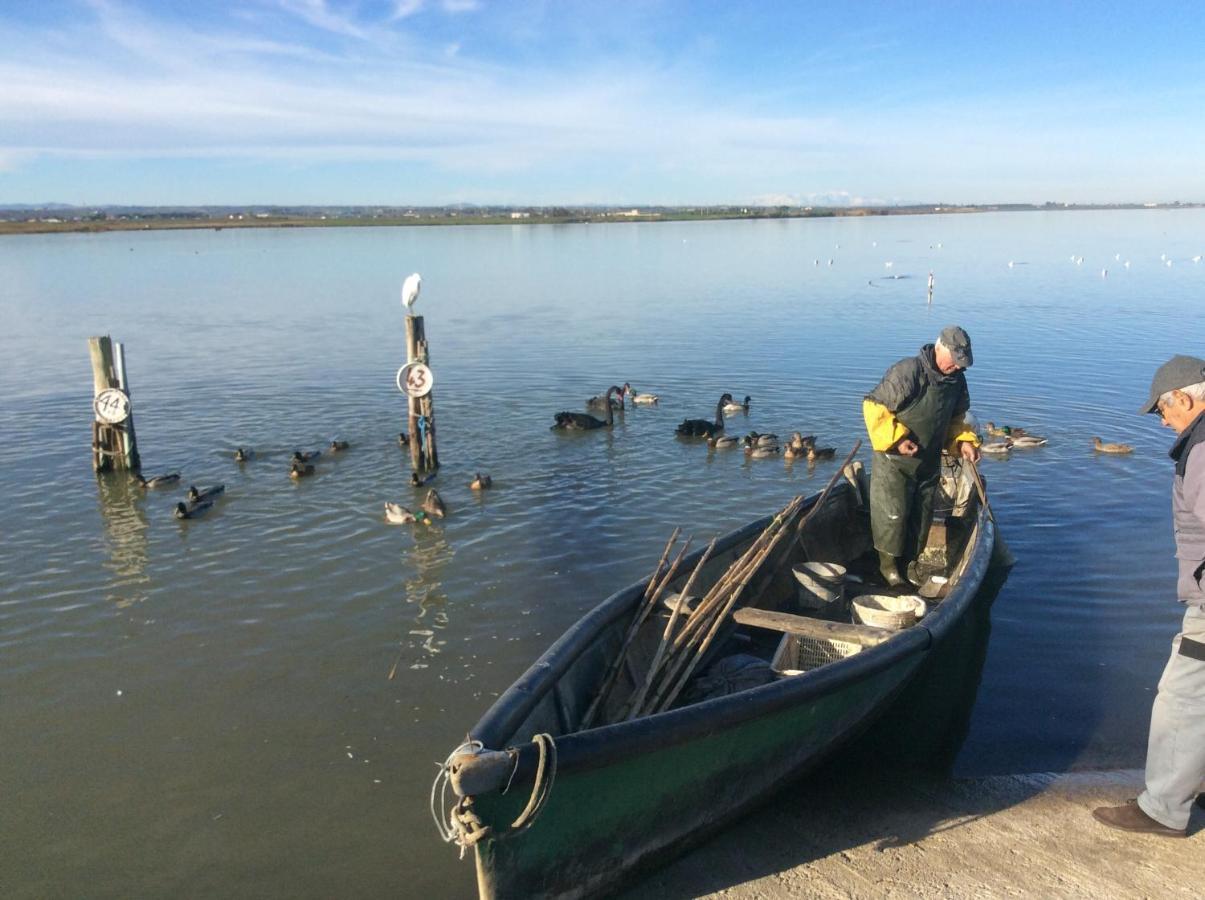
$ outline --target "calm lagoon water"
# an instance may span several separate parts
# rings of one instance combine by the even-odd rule
[[[1003,532],[1019,561],[993,607],[990,647],[957,772],[975,774],[1141,765],[1152,693],[1177,619],[1168,502],[1170,433],[1136,413],[1155,365],[1174,352],[1200,353],[1205,211],[1146,211],[593,226],[193,231],[0,238],[0,427],[7,438],[0,468],[0,835],[0,894],[9,897],[138,896],[464,896],[472,892],[472,865],[438,842],[427,816],[427,791],[436,766],[487,706],[563,629],[608,593],[646,573],[675,524],[706,538],[822,486],[832,468],[754,461],[673,440],[681,418],[709,415],[722,391],[754,398],[735,430],[812,431],[841,450],[863,435],[859,402],[887,366],[956,321],[973,335],[977,363],[969,375],[975,414],[1049,436],[1047,448],[983,463]],[[226,483],[226,496],[205,520],[180,524],[170,512],[182,489],[143,493],[119,477],[97,479],[89,469],[90,375],[85,338],[106,332],[125,342],[145,474],[178,469],[186,484]],[[406,412],[392,379],[404,356],[400,281],[417,269],[434,370],[447,520],[421,532],[382,522],[383,501],[416,502],[396,439]],[[548,431],[553,414],[625,380],[663,397],[659,408],[630,410],[611,432],[562,437]],[[353,446],[302,484],[286,478],[288,451],[321,447],[337,436]],[[1095,456],[1091,436],[1135,444],[1131,458]],[[476,469],[493,473],[496,489],[476,497],[466,487]],[[236,445],[255,447],[258,459],[240,468],[231,458]],[[937,280],[932,306],[924,300],[928,272]]]

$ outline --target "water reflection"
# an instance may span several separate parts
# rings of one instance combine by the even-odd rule
[[[990,638],[992,605],[1008,577],[1010,568],[998,567],[990,570],[975,598],[935,652],[931,653],[917,675],[885,714],[856,745],[850,756],[864,761],[889,759],[893,765],[920,769],[940,775],[952,774],[970,729],[971,718],[980,686]]]
[[[148,561],[148,522],[145,511],[143,491],[126,472],[105,472],[97,475],[98,498],[109,559],[103,565],[116,576],[107,598],[119,609],[144,601],[148,594],[151,579],[147,573]]]
[[[406,602],[415,608],[412,623],[405,638],[399,641],[401,648],[394,670],[408,657],[410,669],[426,669],[447,643],[439,634],[448,627],[447,594],[442,587],[444,571],[455,556],[454,549],[438,526],[420,530],[420,526],[416,526],[415,541],[409,560],[413,572],[405,581]]]

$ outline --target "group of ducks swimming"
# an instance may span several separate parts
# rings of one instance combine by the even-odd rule
[[[225,485],[218,484],[213,486],[201,489],[192,484],[186,492],[185,500],[177,503],[173,511],[175,518],[183,520],[199,517],[209,510],[217,497],[224,493]],[[181,476],[178,472],[174,472],[145,478],[138,474],[134,475],[143,489],[156,489],[178,484]]]
[[[989,420],[985,425],[985,430],[989,436],[997,439],[984,442],[979,448],[982,453],[1001,456],[1009,454],[1013,449],[1030,449],[1043,446],[1048,443],[1047,439],[1033,434],[1022,428],[1011,426],[998,426]],[[1109,454],[1128,454],[1133,452],[1133,446],[1127,444],[1103,442],[1100,437],[1093,437],[1094,451]]]

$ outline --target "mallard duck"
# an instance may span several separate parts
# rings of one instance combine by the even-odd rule
[[[804,450],[810,445],[814,445],[816,436],[812,435],[803,436],[800,432],[793,432],[790,438],[789,444],[797,450]]]
[[[405,432],[400,432],[398,436],[398,445],[401,447],[408,447],[410,444],[410,439],[409,435]]]
[[[329,450],[332,452],[340,452],[349,449],[350,445],[348,441],[332,440],[329,446]]]
[[[835,457],[835,448],[830,447],[826,448],[818,448],[813,444],[809,444],[806,449],[808,462],[813,462],[824,459],[830,459]]]
[[[787,444],[783,451],[784,458],[788,460],[802,458],[808,455],[808,448],[805,446],[797,445],[793,442]]]
[[[205,500],[188,506],[183,502],[178,502],[174,510],[174,516],[178,519],[183,520],[196,518],[202,515],[212,507],[213,503],[209,500]]]
[[[291,460],[294,462],[306,463],[318,458],[321,456],[321,451],[310,451],[304,452],[298,451],[294,451],[292,455]]]
[[[425,473],[421,475],[417,472],[412,472],[410,478],[411,485],[415,487],[421,487],[436,477],[436,472]]]
[[[1011,438],[1012,448],[1019,449],[1030,449],[1043,446],[1047,444],[1047,439],[1032,435],[1025,435],[1023,436]]]
[[[484,490],[492,487],[492,477],[487,474],[475,473],[475,477],[469,486],[472,490]]]
[[[253,450],[240,447],[235,450],[234,457],[235,461],[241,463],[251,461],[255,455]]]
[[[750,396],[746,395],[743,403],[739,403],[730,397],[729,401],[724,406],[724,411],[730,413],[745,411],[746,413],[749,409],[751,400]]]
[[[631,402],[635,405],[654,405],[658,403],[659,399],[658,395],[647,393],[642,394],[637,392],[631,387],[630,383],[625,383],[624,388],[624,392],[625,396],[630,396]]]
[[[150,478],[144,478],[139,474],[134,475],[143,489],[154,489],[176,484],[180,479],[180,474],[176,472],[153,476]]]
[[[777,434],[760,434],[756,432],[750,432],[744,439],[746,447],[776,447],[780,444]]]
[[[554,416],[554,425],[550,428],[554,430],[593,430],[605,427],[612,427],[614,422],[613,414],[614,408],[609,404],[605,404],[606,420],[600,420],[591,415],[569,411],[558,413]],[[612,394],[621,392],[622,388],[612,385],[605,396],[609,399]]]
[[[446,517],[446,505],[438,493],[435,489],[430,489],[427,494],[422,503],[422,509],[431,515],[440,518]]]
[[[313,475],[315,471],[314,465],[301,462],[295,459],[291,464],[289,475],[291,478],[296,479]]]
[[[1011,450],[1013,445],[1012,441],[1007,439],[1002,441],[988,441],[983,443],[979,448],[980,452],[984,454],[995,455],[1007,455]]]
[[[714,435],[706,439],[707,443],[710,448],[717,449],[729,449],[734,447],[739,443],[739,439],[735,436],[730,436]]]
[[[748,446],[747,444],[745,451],[746,456],[753,459],[765,459],[777,457],[781,454],[781,449],[778,445],[768,446]]]
[[[1026,429],[1006,425],[1002,426],[996,426],[993,422],[989,421],[985,423],[985,429],[990,436],[1017,438],[1029,435]]]
[[[1103,443],[1099,437],[1094,437],[1094,450],[1098,452],[1116,454],[1125,454],[1132,453],[1134,449],[1131,445],[1120,443]]]
[[[426,512],[420,510],[416,513],[398,503],[384,502],[384,513],[386,521],[393,524],[419,523],[430,526],[430,518]]]
[[[714,423],[703,419],[685,419],[676,429],[676,435],[686,437],[713,437],[723,432],[724,428],[723,408],[726,403],[732,399],[732,394],[726,393],[721,396],[716,408],[716,414]]]
[[[223,493],[225,489],[224,485],[219,484],[200,490],[194,486],[190,486],[186,494],[186,498],[189,502],[194,504],[208,500],[212,500]]]

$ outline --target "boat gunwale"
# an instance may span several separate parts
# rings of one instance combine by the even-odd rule
[[[958,583],[940,605],[921,623],[876,646],[799,677],[785,678],[740,692],[648,716],[557,736],[558,768],[563,771],[600,767],[637,753],[669,747],[741,722],[752,720],[870,678],[913,655],[924,652],[946,634],[978,591],[989,567],[996,529],[987,511],[983,508],[960,561]],[[469,734],[471,739],[480,740],[487,749],[500,749],[512,742],[516,730],[599,633],[639,601],[646,579],[612,594],[570,627],[486,712]],[[733,531],[717,542],[717,552],[723,552],[764,529],[773,517],[769,515]],[[536,748],[530,740],[518,745],[520,759],[516,775],[521,779],[536,759]],[[687,566],[702,554],[700,549],[685,560]]]

